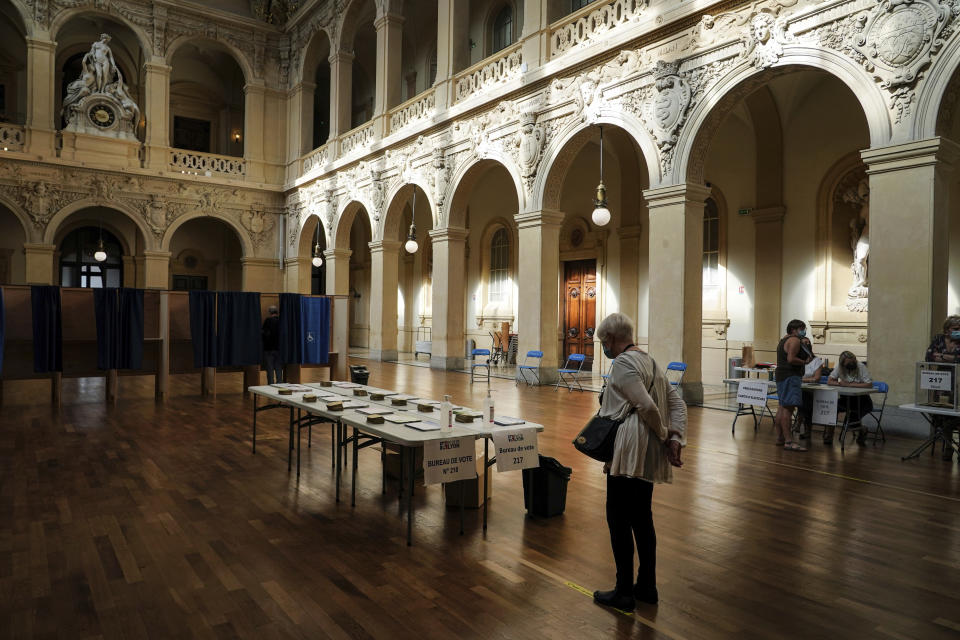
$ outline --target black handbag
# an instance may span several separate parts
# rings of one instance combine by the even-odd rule
[[[589,457],[602,462],[612,462],[616,435],[620,425],[637,409],[633,407],[623,418],[618,420],[608,417],[600,416],[598,411],[585,426],[574,440],[573,444],[576,449]],[[654,361],[652,379],[647,390],[649,395],[652,389],[656,375],[656,365]]]

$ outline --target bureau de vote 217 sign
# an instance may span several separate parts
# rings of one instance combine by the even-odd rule
[[[498,472],[520,470],[539,466],[538,438],[536,428],[532,427],[517,429],[507,429],[494,431],[492,435],[495,451]]]

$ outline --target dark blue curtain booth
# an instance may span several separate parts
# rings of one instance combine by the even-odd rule
[[[60,292],[60,288],[56,286],[33,286],[31,289],[34,368],[35,373],[62,372],[62,314]]]
[[[209,291],[189,291],[189,305],[191,336],[194,356],[194,366],[198,368],[205,367],[217,367],[216,312],[216,293]]]
[[[302,296],[300,294],[283,293],[279,295],[279,348],[282,364],[298,364],[302,363],[301,342],[301,310],[300,301]]]
[[[3,364],[3,356],[5,344],[5,315],[4,296],[3,289],[0,287],[0,374],[2,374]]]
[[[301,297],[301,320],[302,360],[303,364],[327,364],[329,357],[331,302],[329,298],[317,298]]]
[[[237,366],[260,365],[262,348],[260,294],[255,292],[218,292],[217,297],[217,333],[219,366]]]
[[[97,336],[97,367],[102,370],[115,369],[138,369],[142,368],[144,325],[144,292],[140,289],[124,289],[109,288],[94,290],[94,296]]]

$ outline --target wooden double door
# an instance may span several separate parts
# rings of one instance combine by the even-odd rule
[[[597,295],[596,260],[564,261],[564,295],[563,314],[564,346],[563,351],[564,361],[571,353],[580,353],[586,355],[583,370],[591,370],[594,356],[594,337],[596,325],[596,301]]]

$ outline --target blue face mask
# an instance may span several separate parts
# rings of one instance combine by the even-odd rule
[[[797,337],[802,339],[802,338],[806,337],[806,330],[804,329],[797,331]]]
[[[960,331],[951,331],[950,334],[951,339],[956,340],[960,340]]]
[[[602,345],[604,355],[609,359],[613,359],[616,357],[613,353],[606,345]]]

